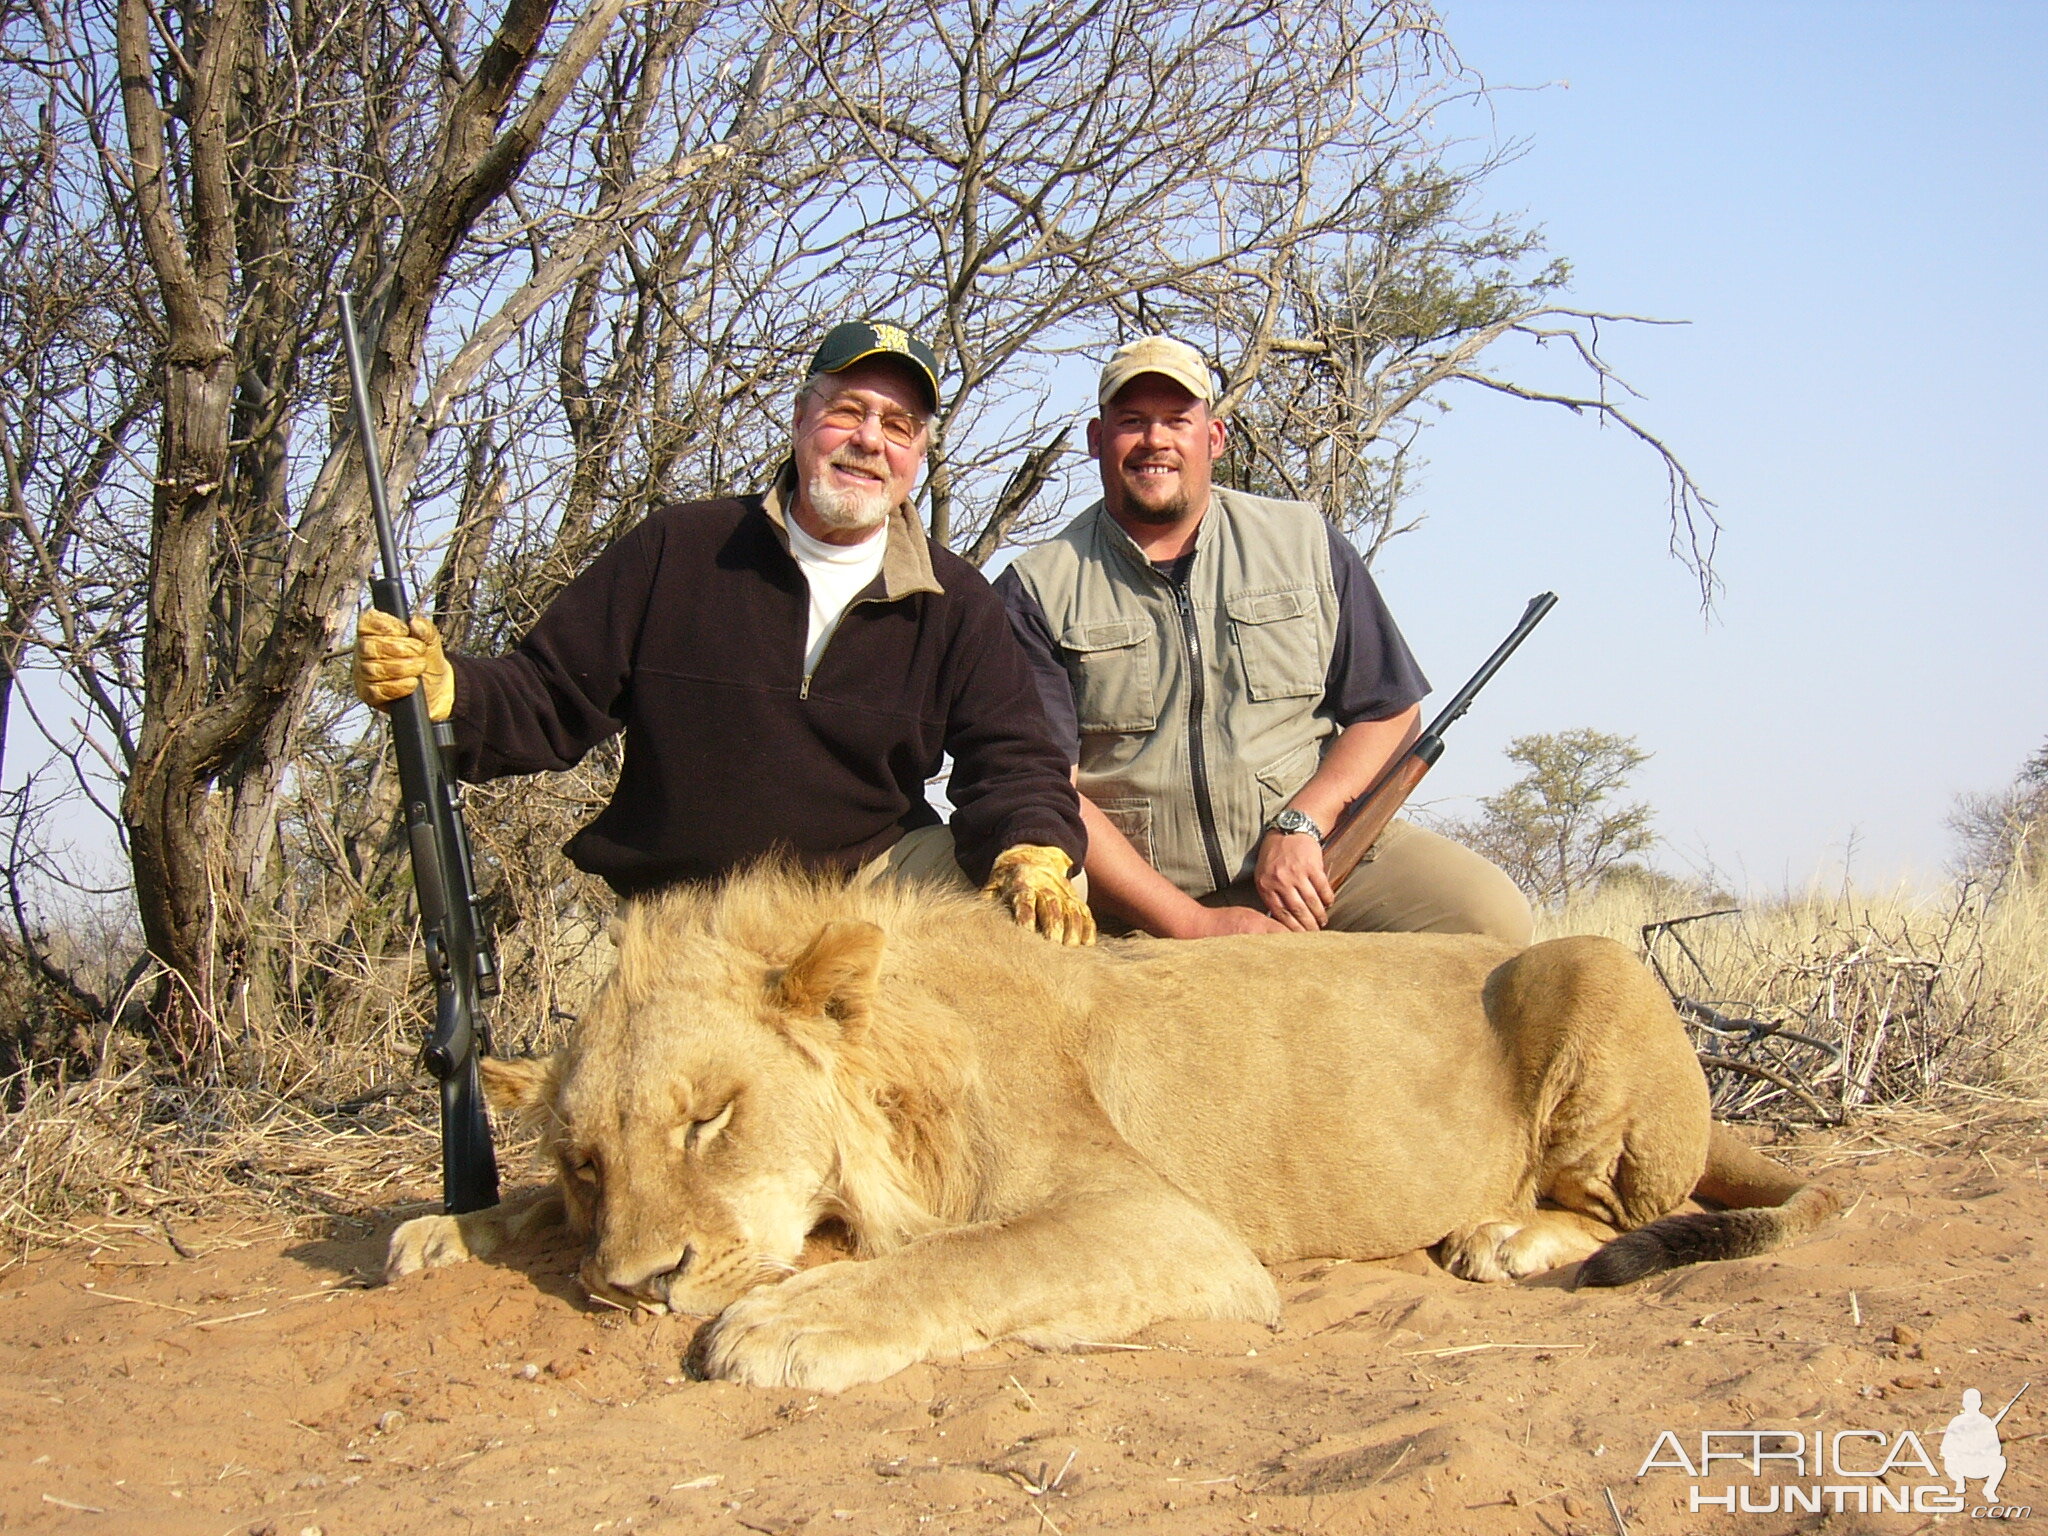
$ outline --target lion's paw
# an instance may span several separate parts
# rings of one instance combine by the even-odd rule
[[[833,1392],[886,1377],[932,1355],[907,1314],[915,1309],[900,1305],[887,1318],[867,1300],[865,1277],[838,1272],[867,1267],[833,1263],[746,1294],[697,1332],[684,1363],[689,1374],[698,1379],[727,1379],[764,1387],[784,1387]]]
[[[419,1217],[404,1223],[392,1233],[384,1268],[384,1279],[387,1284],[420,1270],[464,1262],[473,1256],[457,1217],[438,1215]]]
[[[1552,1269],[1557,1262],[1550,1253],[1555,1246],[1550,1234],[1539,1225],[1510,1221],[1490,1221],[1445,1241],[1442,1254],[1444,1267],[1458,1277],[1481,1283],[1498,1283],[1522,1279]]]
[[[1519,1274],[1510,1264],[1511,1243],[1522,1230],[1520,1222],[1491,1221],[1446,1238],[1440,1249],[1440,1263],[1453,1275],[1476,1282],[1491,1283],[1519,1278]]]
[[[1589,1256],[1603,1241],[1577,1217],[1545,1210],[1526,1220],[1503,1220],[1487,1222],[1444,1240],[1440,1256],[1445,1268],[1459,1277],[1481,1282],[1513,1281],[1544,1273]]]

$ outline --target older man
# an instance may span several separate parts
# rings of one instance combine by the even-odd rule
[[[609,805],[566,846],[571,861],[628,895],[720,874],[773,850],[863,879],[894,876],[971,880],[1051,939],[1086,944],[1095,927],[1070,877],[1086,850],[1077,798],[1000,602],[976,570],[927,537],[908,506],[940,395],[934,354],[897,325],[861,321],[837,326],[825,337],[794,408],[792,455],[766,493],[662,507],[617,541],[557,597],[512,653],[498,658],[444,655],[430,620],[414,619],[412,631],[373,609],[359,621],[354,680],[363,700],[382,708],[425,680],[431,716],[453,723],[458,771],[469,780],[570,767],[598,741],[624,730],[624,763]],[[952,757],[950,828],[941,825],[924,792],[944,753]]]
[[[1291,930],[1479,932],[1526,944],[1532,927],[1528,903],[1504,873],[1469,849],[1399,820],[1339,892],[1329,883],[1320,845],[1338,817],[1416,737],[1425,682],[1357,553],[1313,507],[1214,487],[1211,470],[1226,441],[1226,424],[1212,415],[1211,369],[1195,349],[1162,336],[1120,347],[1104,370],[1087,444],[1099,465],[1102,497],[1054,539],[1022,555],[996,583],[1038,675],[1047,715],[1075,767],[1088,834],[1089,899],[1114,921],[1167,938]]]

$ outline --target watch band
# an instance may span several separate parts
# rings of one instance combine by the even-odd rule
[[[1326,834],[1313,818],[1293,807],[1288,807],[1276,814],[1268,824],[1269,828],[1288,834],[1300,833],[1311,836],[1319,846],[1324,843]]]

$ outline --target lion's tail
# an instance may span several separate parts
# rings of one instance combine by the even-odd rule
[[[1748,1146],[1728,1128],[1716,1122],[1712,1128],[1706,1169],[1694,1192],[1725,1210],[1667,1215],[1609,1241],[1583,1263],[1576,1282],[1583,1286],[1619,1286],[1691,1263],[1756,1256],[1808,1235],[1843,1209],[1842,1196],[1823,1185],[1804,1183],[1797,1175]]]

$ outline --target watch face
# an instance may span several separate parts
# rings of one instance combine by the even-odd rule
[[[1304,813],[1290,807],[1275,815],[1273,826],[1286,833],[1303,833],[1318,834],[1319,830],[1314,822]]]

